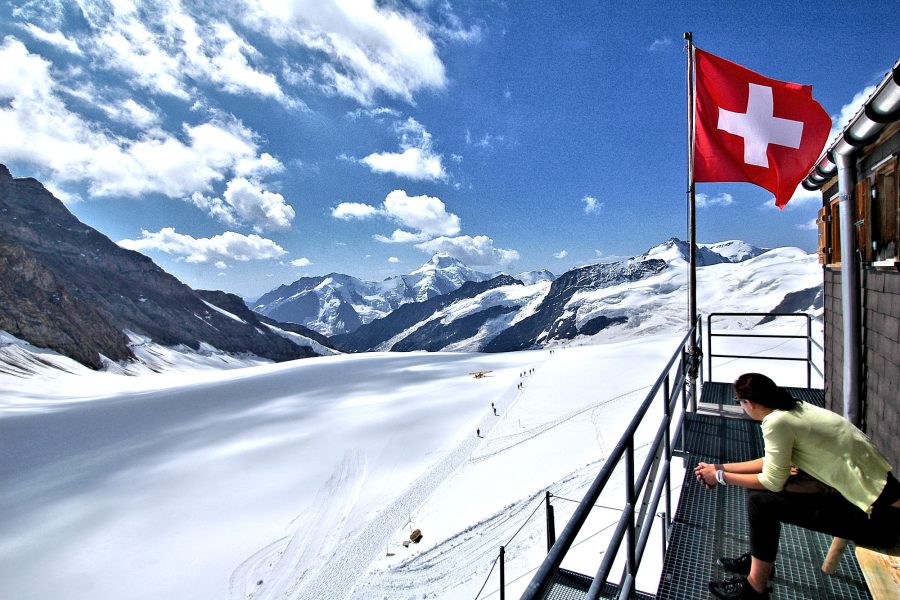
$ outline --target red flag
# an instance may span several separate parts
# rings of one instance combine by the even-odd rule
[[[821,105],[813,99],[811,86],[770,79],[737,64],[695,48],[696,91],[695,96],[695,149],[694,182],[751,182],[775,194],[776,206],[784,208],[797,186],[808,173],[821,153],[831,128],[831,119]]]

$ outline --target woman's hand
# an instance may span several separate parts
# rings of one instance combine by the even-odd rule
[[[694,468],[694,474],[698,482],[706,488],[711,489],[718,485],[716,478],[716,465],[701,462]]]

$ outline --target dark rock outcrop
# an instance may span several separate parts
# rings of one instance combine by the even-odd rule
[[[772,309],[772,313],[803,313],[817,309],[821,309],[824,305],[824,291],[822,286],[815,286],[807,289],[788,293],[777,306]],[[770,316],[766,316],[756,324],[761,325],[775,320],[776,317]]]
[[[121,248],[107,237],[78,220],[67,208],[35,179],[13,179],[6,167],[0,164],[0,319],[0,328],[37,346],[53,349],[95,369],[102,365],[100,354],[116,361],[133,357],[123,330],[130,330],[163,345],[184,345],[197,349],[202,341],[229,353],[251,353],[277,361],[304,357],[309,352],[261,326],[253,317],[234,319],[207,305],[199,294],[157,266],[151,259],[139,253]]]
[[[443,323],[441,319],[435,319],[416,329],[413,333],[391,346],[391,351],[408,351],[423,350],[431,352],[439,351],[451,344],[473,337],[485,323],[491,320],[519,310],[519,306],[507,306],[497,305],[459,319],[454,320],[447,324]]]
[[[483,348],[488,352],[500,352],[522,350],[537,347],[540,343],[555,339],[570,339],[580,334],[592,335],[611,324],[625,322],[626,318],[621,316],[601,321],[596,318],[584,325],[581,331],[576,326],[575,315],[566,309],[568,302],[577,292],[606,287],[620,283],[639,280],[662,271],[668,264],[661,259],[644,259],[586,266],[566,272],[553,281],[547,295],[533,314],[500,333]]]

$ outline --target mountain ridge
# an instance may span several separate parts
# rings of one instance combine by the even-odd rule
[[[0,329],[36,346],[50,348],[97,370],[103,366],[105,360],[120,361],[134,359],[126,329],[163,345],[184,345],[198,350],[204,342],[226,353],[247,353],[277,361],[312,356],[311,352],[262,327],[250,312],[236,318],[206,301],[201,293],[191,289],[142,254],[121,247],[101,233],[81,222],[35,178],[13,178],[6,165],[0,166]],[[240,300],[234,295],[223,295],[229,303]]]

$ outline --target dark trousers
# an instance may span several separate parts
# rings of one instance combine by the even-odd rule
[[[900,509],[889,506],[900,497],[900,486],[890,473],[884,490],[876,502],[870,515],[850,503],[834,489],[804,473],[791,477],[782,492],[771,492],[767,490],[750,490],[747,498],[750,536],[750,550],[753,557],[768,562],[774,562],[777,553],[781,524],[786,523],[851,540],[860,545],[878,548],[888,548],[900,541]]]

